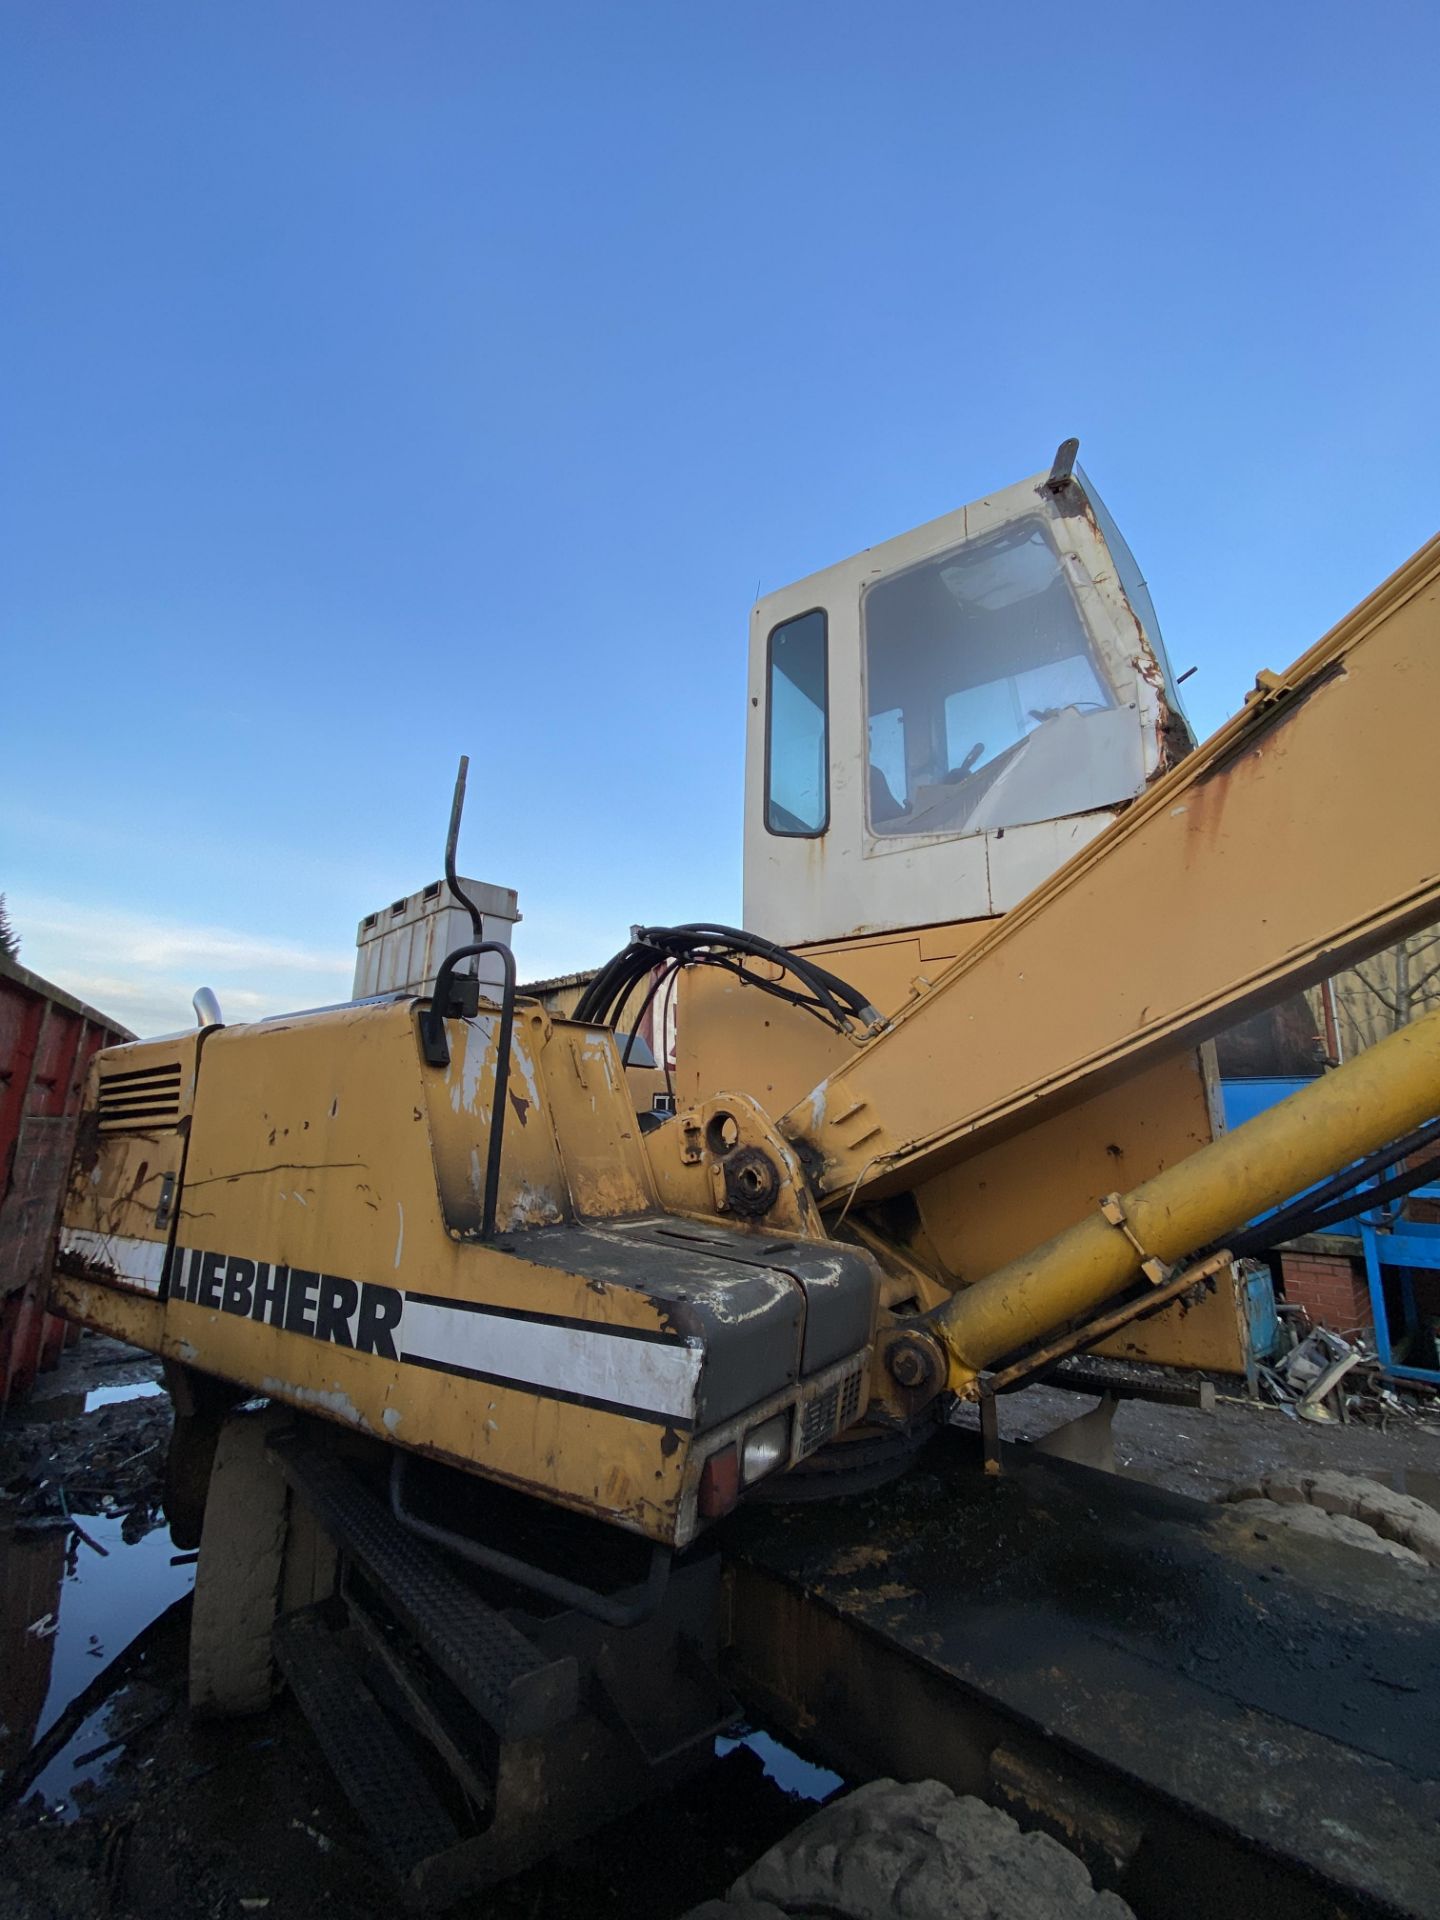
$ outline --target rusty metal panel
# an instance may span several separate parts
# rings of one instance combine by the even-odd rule
[[[0,955],[0,1403],[27,1390],[44,1354],[47,1332],[44,1299],[56,1228],[87,1071],[98,1048],[131,1038],[127,1029],[6,957]]]
[[[86,1086],[84,1109],[77,1133],[56,1257],[57,1270],[160,1298],[165,1262],[174,1235],[179,1183],[182,1176],[201,1050],[215,1029],[105,1050],[95,1061]]]

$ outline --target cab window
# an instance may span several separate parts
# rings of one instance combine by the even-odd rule
[[[768,652],[766,735],[766,828],[775,835],[813,837],[824,833],[829,820],[827,622],[824,610],[815,609],[779,625],[769,635]]]

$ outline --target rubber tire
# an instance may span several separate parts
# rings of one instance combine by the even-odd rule
[[[1023,1831],[1009,1815],[975,1798],[957,1795],[935,1780],[911,1785],[880,1779],[828,1804],[779,1842],[736,1881],[726,1896],[695,1907],[685,1920],[801,1920],[801,1916],[824,1916],[826,1920],[1133,1920],[1131,1908],[1113,1892],[1095,1890],[1084,1864],[1049,1835]]]
[[[1440,1568],[1440,1513],[1415,1497],[1399,1493],[1368,1477],[1331,1470],[1285,1470],[1231,1488],[1219,1498],[1238,1515],[1258,1523],[1265,1522],[1410,1561]]]
[[[245,1389],[169,1358],[164,1363],[164,1378],[173,1409],[173,1424],[167,1453],[163,1506],[173,1544],[181,1551],[193,1551],[201,1545],[204,1513],[217,1442],[226,1416],[246,1395]]]
[[[178,1551],[193,1551],[201,1545],[206,1504],[221,1424],[218,1420],[201,1415],[175,1415],[167,1453],[163,1505],[172,1543]]]
[[[202,1717],[230,1717],[262,1712],[270,1705],[277,1681],[270,1639],[278,1610],[288,1524],[288,1488],[278,1465],[265,1446],[269,1433],[286,1418],[281,1408],[231,1412],[220,1429],[205,1508],[190,1635],[189,1690],[192,1713]]]

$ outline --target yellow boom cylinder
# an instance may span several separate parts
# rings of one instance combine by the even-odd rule
[[[959,1393],[971,1389],[980,1370],[1098,1307],[1136,1280],[1147,1257],[1169,1264],[1218,1241],[1248,1220],[1414,1129],[1440,1110],[1440,1010],[1415,1022],[1220,1139],[1119,1197],[1119,1220],[1098,1212],[957,1294],[928,1318],[949,1355],[948,1386]]]

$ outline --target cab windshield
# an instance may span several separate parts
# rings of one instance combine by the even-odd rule
[[[870,825],[875,834],[960,834],[1033,822],[1097,808],[1132,796],[1142,784],[1141,741],[1134,706],[1118,698],[1087,635],[1072,589],[1041,519],[1022,521],[871,587],[863,608],[868,707]]]

